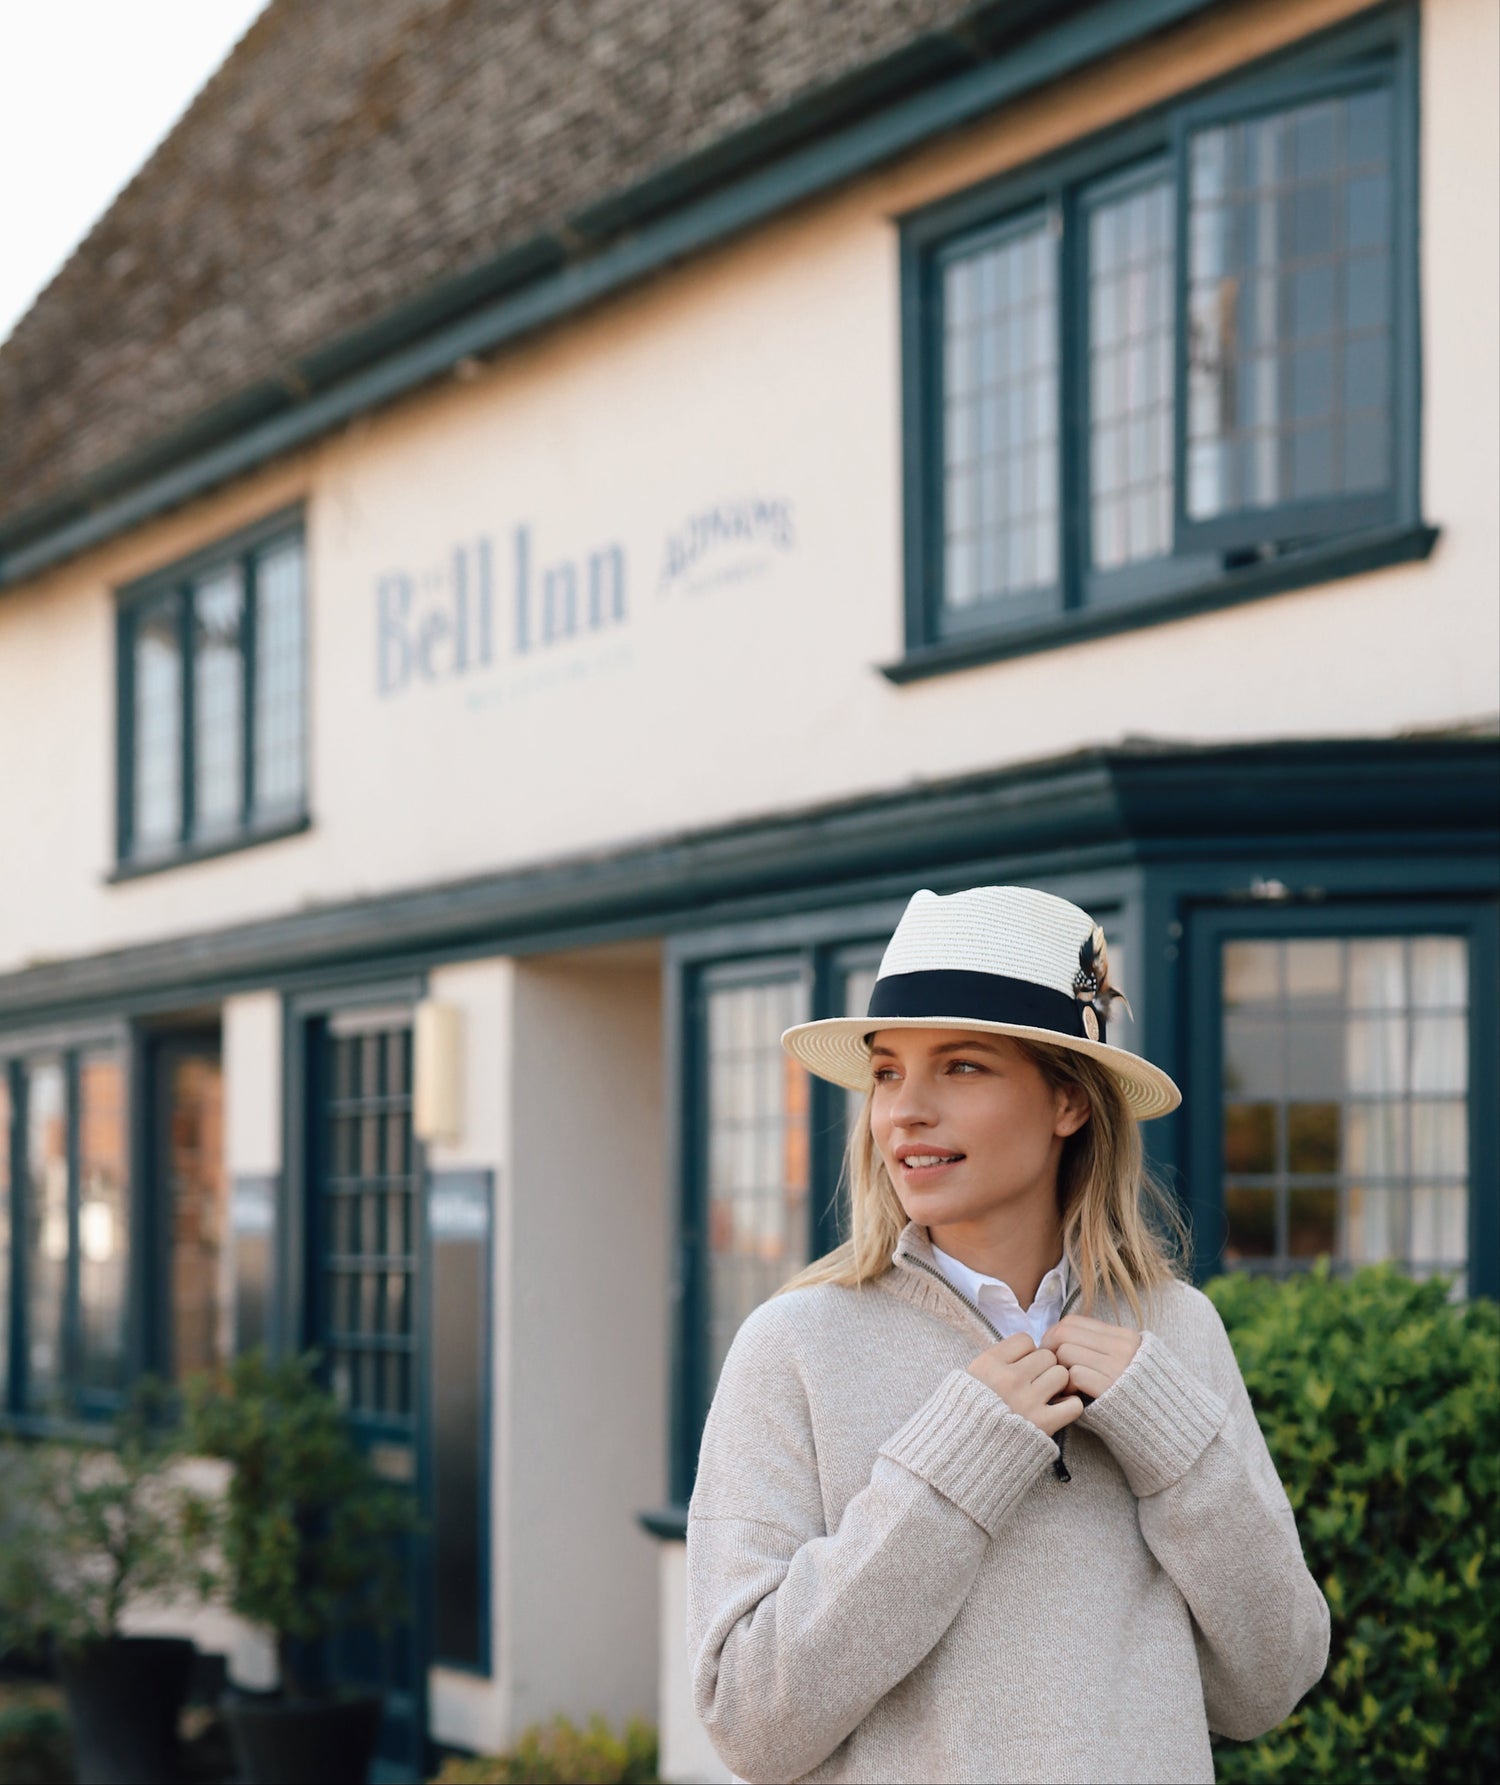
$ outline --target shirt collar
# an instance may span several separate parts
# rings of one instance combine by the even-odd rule
[[[992,1288],[997,1290],[1003,1299],[1019,1308],[1020,1304],[1012,1288],[1002,1280],[976,1271],[935,1245],[928,1234],[928,1242],[933,1259],[953,1286],[977,1306],[981,1289]],[[1032,1306],[1052,1301],[1060,1306],[1067,1296],[1069,1280],[1068,1262],[1065,1254],[1042,1278]]]

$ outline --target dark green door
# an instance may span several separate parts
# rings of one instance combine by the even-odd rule
[[[421,1162],[412,1135],[411,1017],[409,1011],[337,1012],[313,1024],[308,1048],[310,1073],[309,1327],[358,1439],[380,1473],[424,1502],[422,1357],[424,1236]],[[336,1685],[379,1690],[386,1704],[374,1780],[391,1782],[427,1778],[427,1632],[423,1539],[405,1543],[413,1615],[388,1634],[350,1629],[332,1643],[327,1661]]]

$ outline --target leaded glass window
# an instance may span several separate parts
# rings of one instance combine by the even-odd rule
[[[11,1248],[11,1223],[12,1183],[11,1160],[13,1114],[9,1067],[0,1060],[0,1411],[4,1410],[9,1400],[12,1253]]]
[[[329,1038],[331,1093],[327,1106],[329,1162],[326,1252],[322,1262],[331,1383],[343,1407],[363,1419],[404,1420],[413,1414],[418,1229],[415,1201],[418,1189],[411,1133],[411,1031],[405,1023],[333,1033]]]
[[[1087,196],[1089,332],[1090,551],[1093,568],[1105,571],[1172,552],[1173,295],[1174,251],[1173,186],[1168,166],[1159,163],[1146,173],[1108,184]]]
[[[200,837],[236,827],[240,822],[244,788],[244,702],[243,578],[240,566],[233,563],[198,581],[192,594],[194,687],[194,821]]]
[[[1164,616],[1198,593],[1206,602],[1282,585],[1281,560],[1311,560],[1310,581],[1326,547],[1381,539],[1381,550],[1424,554],[1416,449],[1415,41],[1408,17],[1394,13],[1349,27],[1343,45],[1291,52],[1276,69],[1217,86],[916,213],[903,222],[907,637],[912,648],[1008,629],[1044,640],[1067,611],[1161,600]]]
[[[82,1053],[78,1067],[78,1167],[79,1387],[116,1393],[123,1387],[125,1368],[125,1330],[130,1231],[127,1190],[128,1160],[124,1063],[116,1050]]]
[[[134,734],[132,838],[140,854],[176,845],[182,829],[182,649],[179,595],[170,594],[142,609],[132,627],[132,653]]]
[[[1223,1166],[1226,1265],[1281,1273],[1324,1255],[1345,1266],[1392,1259],[1414,1274],[1452,1273],[1463,1282],[1468,1264],[1468,944],[1458,935],[1417,935],[1234,941],[1223,946]]]
[[[1056,321],[1056,233],[1052,217],[1045,211],[955,251],[944,267],[946,601],[955,610],[997,602],[1013,604],[1056,583],[1058,570],[1058,369]]]
[[[715,1381],[728,1347],[744,1318],[809,1261],[812,1235],[809,1190],[808,1074],[779,1045],[784,1029],[807,1018],[807,995],[801,976],[789,975],[707,985],[707,1173],[709,1382]]]
[[[300,819],[305,795],[305,640],[303,540],[283,524],[243,545],[150,580],[123,598],[120,619],[122,665],[120,854],[122,863],[153,863],[212,849]]]
[[[29,1410],[49,1412],[65,1390],[67,1362],[65,1355],[67,1269],[70,1241],[66,1079],[62,1059],[32,1060],[27,1073],[25,1140],[25,1256],[26,1405]]]
[[[1392,477],[1391,303],[1394,194],[1392,94],[1384,86],[1325,98],[1193,132],[1188,147],[1189,292],[1186,510],[1190,522],[1317,503],[1384,490]]]
[[[255,580],[257,665],[256,680],[254,791],[256,808],[267,814],[300,807],[304,792],[304,642],[303,555],[300,541],[289,541],[265,551],[258,559]]]

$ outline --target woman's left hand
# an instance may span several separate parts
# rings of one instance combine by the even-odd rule
[[[1141,1332],[1077,1314],[1065,1316],[1053,1325],[1043,1337],[1042,1346],[1055,1354],[1059,1363],[1069,1370],[1069,1390],[1096,1400],[1120,1377],[1140,1347]]]

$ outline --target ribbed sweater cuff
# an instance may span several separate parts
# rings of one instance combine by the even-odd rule
[[[1143,1499],[1172,1485],[1193,1465],[1223,1424],[1228,1405],[1219,1395],[1191,1375],[1158,1336],[1147,1331],[1136,1354],[1120,1377],[1086,1409],[1078,1424],[1104,1441],[1119,1463],[1135,1496]]]
[[[881,1453],[918,1475],[994,1537],[1012,1507],[1057,1456],[1056,1444],[1035,1425],[1012,1412],[992,1389],[965,1370],[952,1370],[934,1394],[883,1447]]]

